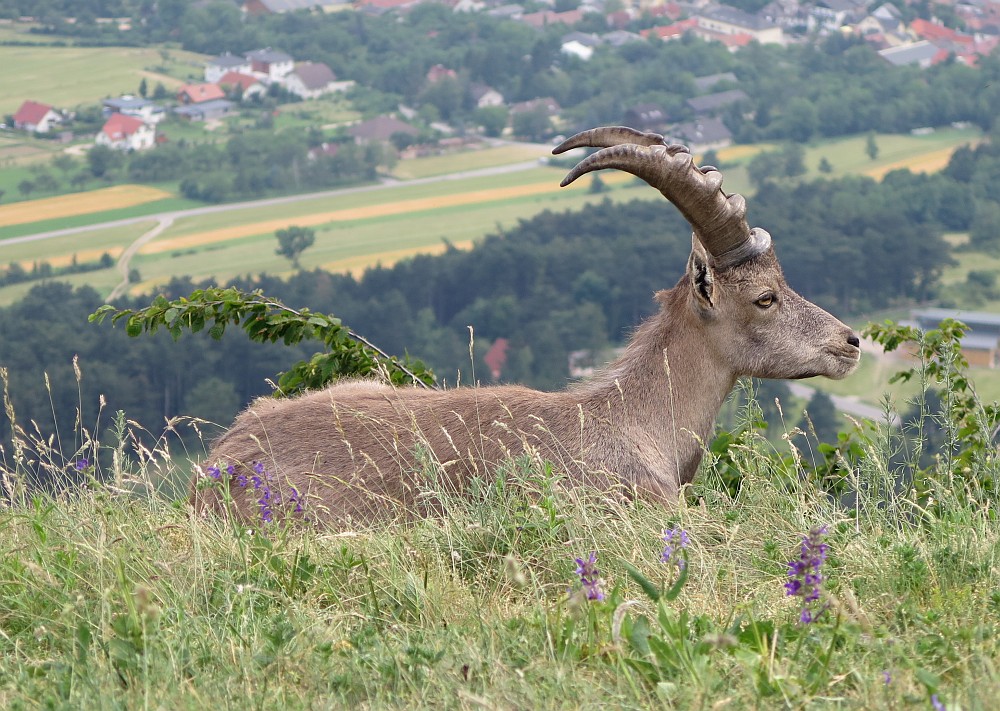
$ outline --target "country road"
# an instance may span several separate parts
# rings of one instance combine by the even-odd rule
[[[328,190],[319,192],[198,207],[152,214],[42,232],[0,240],[0,247],[17,244],[153,221],[161,222],[165,220],[174,221],[189,217],[253,209],[376,191],[404,185],[419,185],[450,181],[458,181],[479,177],[517,172],[539,167],[538,159],[511,164],[408,180],[384,179],[377,184]]]
[[[830,399],[837,410],[857,418],[873,420],[877,422],[884,423],[887,415],[881,408],[862,402],[855,396],[848,397],[831,395]],[[808,400],[817,391],[813,387],[792,381],[787,381],[788,386],[793,395]],[[897,413],[892,413],[892,425],[897,427],[900,423]]]

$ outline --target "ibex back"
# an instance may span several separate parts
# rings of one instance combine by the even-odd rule
[[[259,493],[245,483],[253,468],[265,471],[273,488],[304,503],[314,520],[331,523],[428,512],[436,507],[420,495],[432,470],[438,487],[460,492],[473,476],[491,477],[501,462],[525,454],[554,462],[570,481],[601,487],[621,486],[635,495],[666,502],[675,500],[682,485],[692,480],[724,399],[741,376],[788,379],[818,376],[841,378],[855,370],[860,358],[859,339],[850,328],[787,286],[766,231],[747,226],[743,197],[722,192],[722,175],[712,167],[697,168],[685,146],[668,145],[661,136],[610,126],[580,133],[554,149],[556,154],[578,147],[602,148],[579,163],[562,182],[564,186],[590,171],[613,168],[631,172],[656,188],[680,210],[693,227],[692,248],[684,277],[672,288],[655,294],[660,311],[640,325],[620,358],[584,382],[558,392],[540,392],[517,386],[467,387],[441,391],[401,388],[365,381],[347,381],[291,399],[258,398],[214,445],[209,463],[232,468],[244,487],[230,486],[237,509],[250,518],[262,507]],[[217,487],[195,491],[196,507],[217,507],[221,499]]]

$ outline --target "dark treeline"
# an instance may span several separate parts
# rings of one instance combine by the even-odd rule
[[[499,337],[510,341],[501,379],[551,389],[567,382],[569,352],[618,344],[654,307],[653,292],[673,286],[682,273],[690,247],[689,228],[673,207],[663,201],[635,201],[621,206],[607,201],[576,212],[540,214],[506,233],[492,235],[469,251],[450,249],[438,256],[421,256],[387,268],[370,269],[361,278],[318,271],[299,273],[286,281],[265,275],[244,279],[241,287],[259,289],[290,304],[333,314],[392,354],[408,353],[424,360],[447,382],[491,379],[482,357]],[[10,370],[10,393],[21,423],[36,421],[44,432],[51,432],[54,410],[62,433],[71,432],[80,402],[85,425],[95,422],[98,394],[105,394],[108,413],[120,409],[155,432],[167,417],[190,414],[225,424],[253,396],[268,392],[267,379],[316,350],[307,343],[294,349],[253,345],[235,331],[217,343],[204,334],[184,337],[175,345],[166,334],[129,340],[122,329],[89,325],[86,317],[101,304],[97,293],[52,282],[35,287],[21,302],[0,310],[0,365]],[[948,251],[940,230],[960,228],[971,219],[962,206],[976,200],[977,190],[956,178],[975,179],[998,160],[990,147],[960,153],[943,176],[930,177],[894,173],[882,183],[859,179],[822,181],[791,187],[767,183],[754,201],[749,220],[770,230],[790,284],[804,295],[844,316],[932,297]],[[197,285],[186,279],[175,279],[162,292],[170,298],[188,295]],[[83,373],[81,402],[72,370],[73,355],[78,355]],[[470,325],[475,330],[475,361],[469,358]],[[50,373],[52,402],[43,384],[43,369]],[[149,296],[132,300],[132,306],[148,306]]]
[[[484,83],[500,91],[508,103],[542,97],[555,97],[574,129],[622,121],[625,109],[639,102],[659,103],[675,121],[693,117],[685,101],[696,94],[694,77],[732,71],[749,98],[727,108],[725,120],[741,142],[778,138],[805,141],[816,136],[837,136],[867,131],[896,132],[969,120],[988,130],[1000,110],[1000,56],[985,57],[975,69],[948,60],[927,69],[890,66],[860,39],[836,36],[790,47],[751,45],[732,55],[723,45],[689,38],[670,42],[653,40],[599,48],[591,60],[585,62],[559,52],[564,24],[537,30],[523,24],[478,13],[455,13],[444,4],[426,3],[401,16],[393,12],[377,18],[353,11],[328,14],[303,12],[244,18],[233,2],[194,3],[184,0],[67,3],[55,1],[32,3],[0,0],[0,16],[24,11],[41,17],[49,31],[113,43],[178,42],[186,49],[207,53],[241,52],[264,46],[279,47],[299,60],[323,61],[341,78],[357,81],[354,103],[366,113],[395,110],[400,102],[428,109],[427,118],[443,118],[459,125],[477,122],[468,88],[471,82]],[[99,24],[89,18],[118,10],[133,18],[130,31],[119,31],[114,24]],[[439,63],[458,71],[458,77],[428,85],[425,80],[429,67]],[[592,32],[606,31],[601,15],[586,15],[580,28]],[[90,13],[71,25],[59,20],[59,13]],[[736,87],[720,84],[715,90]]]
[[[180,181],[180,192],[185,197],[211,202],[254,197],[266,194],[320,189],[376,179],[377,166],[383,161],[383,150],[376,144],[361,146],[350,143],[339,144],[336,155],[321,153],[310,157],[309,149],[323,142],[323,136],[314,132],[286,132],[278,133],[250,131],[230,137],[225,143],[214,144],[178,142],[165,145],[152,151],[129,154],[99,146],[88,152],[86,170],[94,178],[140,182]]]

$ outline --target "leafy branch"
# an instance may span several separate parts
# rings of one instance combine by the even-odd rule
[[[968,373],[969,363],[963,354],[961,341],[968,329],[967,324],[949,318],[941,321],[938,328],[925,331],[887,321],[882,324],[870,324],[862,334],[882,345],[886,353],[902,348],[912,351],[919,361],[917,365],[898,372],[890,378],[890,383],[905,382],[915,378],[921,381],[932,380],[942,388],[942,420],[948,439],[944,452],[950,467],[960,476],[969,471],[975,461],[993,456],[997,424],[1000,423],[1000,404],[982,404]]]
[[[279,374],[276,396],[283,396],[310,389],[320,388],[341,377],[363,377],[379,372],[395,385],[417,384],[427,388],[435,388],[435,376],[422,362],[406,357],[402,360],[389,355],[342,324],[339,318],[305,309],[293,309],[257,290],[248,293],[234,287],[198,289],[186,297],[170,300],[161,295],[156,297],[150,306],[136,310],[105,305],[89,316],[89,322],[101,324],[109,315],[115,324],[124,319],[127,333],[131,338],[165,328],[176,341],[185,330],[195,333],[206,328],[215,340],[221,339],[228,325],[239,325],[251,341],[260,343],[281,341],[286,345],[293,345],[307,339],[322,341],[327,350],[313,355],[310,360],[297,362],[286,372]]]

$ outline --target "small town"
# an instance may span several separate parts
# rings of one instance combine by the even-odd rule
[[[898,7],[887,2],[870,11],[868,3],[852,0],[823,0],[806,3],[789,0],[772,1],[753,14],[728,5],[707,2],[613,3],[620,8],[609,12],[605,3],[585,0],[575,9],[526,11],[521,5],[462,0],[449,4],[455,13],[484,13],[536,28],[565,27],[559,49],[562,54],[588,62],[599,47],[657,40],[668,42],[688,36],[722,44],[735,54],[751,43],[784,45],[814,42],[833,35],[860,37],[891,65],[925,68],[947,60],[973,66],[1000,43],[1000,2],[960,2],[946,6],[965,29],[958,31],[936,18],[904,21]],[[202,79],[173,89],[142,87],[140,94],[97,98],[106,121],[93,142],[120,151],[144,151],[169,138],[169,131],[158,127],[165,116],[202,124],[210,129],[266,96],[306,101],[352,90],[356,81],[339,79],[324,63],[299,60],[278,48],[265,47],[240,54],[223,51],[205,64]],[[723,109],[748,97],[732,72],[697,78],[699,95],[688,100],[695,117],[692,121],[672,122],[662,106],[646,103],[626,107],[621,122],[640,129],[659,131],[700,151],[730,146],[733,136],[718,116]],[[363,0],[353,3],[317,1],[254,0],[241,5],[241,12],[251,16],[307,9],[314,12],[407,13],[421,0]],[[72,132],[73,108],[52,106],[27,96],[11,118],[14,129],[37,133],[57,133],[65,142],[80,139]],[[540,112],[551,121],[551,136],[559,132],[560,103],[549,95],[510,103],[496,88],[470,81],[465,88],[475,108],[506,108],[510,116]],[[420,107],[401,107],[395,113],[361,121],[345,130],[357,140],[388,142],[393,134],[416,136],[421,132],[409,122]],[[431,123],[436,139],[434,147],[408,145],[403,157],[469,145],[470,138],[453,138],[456,129],[440,121]],[[423,79],[427,85],[457,77],[456,68],[435,64]],[[606,24],[606,33],[587,32],[573,29],[579,24]],[[129,18],[103,18],[128,32]],[[640,18],[653,26],[637,31],[626,30]]]

